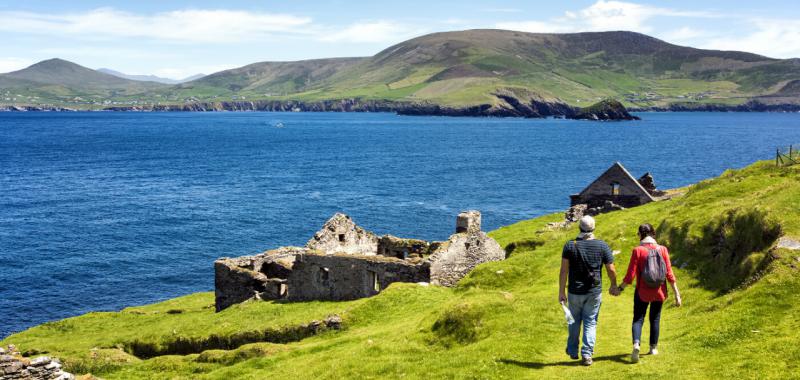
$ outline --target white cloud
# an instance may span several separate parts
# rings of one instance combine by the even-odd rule
[[[800,20],[792,19],[770,19],[756,18],[745,20],[750,30],[743,35],[730,35],[712,38],[701,44],[706,48],[725,50],[736,50],[752,52],[772,57],[785,58],[791,58],[800,57]]]
[[[399,42],[408,38],[426,33],[424,30],[407,25],[389,21],[376,21],[357,23],[348,26],[343,29],[321,34],[319,39],[328,42],[354,42],[358,43]]]
[[[553,33],[620,30],[635,31],[645,33],[652,32],[652,27],[648,21],[657,17],[717,17],[704,12],[690,12],[620,1],[599,0],[590,6],[577,11],[568,11],[561,17],[543,21],[539,20],[504,22],[497,23],[496,28],[517,30],[530,32]]]
[[[225,42],[257,39],[276,33],[288,33],[305,34],[309,32],[306,28],[313,21],[309,18],[283,14],[262,13],[231,10],[178,10],[147,15],[124,12],[108,8],[102,8],[80,13],[54,14],[45,14],[26,12],[0,12],[0,31],[17,32],[23,31],[30,34],[61,35],[79,36],[101,40],[121,37],[142,38],[180,42]]]
[[[33,61],[21,58],[11,57],[0,57],[0,73],[5,73],[14,71],[22,69],[29,66],[34,63]]]

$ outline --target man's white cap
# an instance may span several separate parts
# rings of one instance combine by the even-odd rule
[[[593,232],[595,229],[595,220],[592,216],[586,215],[581,218],[579,223],[579,227],[581,232]]]

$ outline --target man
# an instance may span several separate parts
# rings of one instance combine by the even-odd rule
[[[611,250],[605,242],[594,238],[595,220],[590,216],[584,216],[579,222],[580,233],[576,239],[568,241],[563,247],[559,284],[559,302],[568,303],[568,307],[575,320],[568,328],[569,334],[567,342],[566,353],[574,360],[579,359],[579,338],[581,323],[583,327],[583,346],[580,353],[584,365],[591,365],[596,336],[596,330],[597,320],[602,298],[602,281],[601,268],[604,264],[611,284],[609,292],[614,295],[618,294],[616,283],[616,274],[613,255]],[[568,296],[564,291],[568,288]]]

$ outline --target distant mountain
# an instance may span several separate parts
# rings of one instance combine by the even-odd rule
[[[500,90],[517,89],[536,94],[542,99],[558,99],[575,106],[584,106],[609,97],[618,99],[626,105],[642,108],[664,106],[674,103],[698,103],[740,104],[778,92],[791,81],[800,79],[800,64],[795,60],[780,60],[745,52],[706,50],[675,45],[643,34],[631,32],[604,32],[561,34],[541,34],[499,30],[469,30],[429,34],[394,45],[371,57],[330,59],[290,62],[263,62],[213,74],[201,79],[163,90],[170,97],[185,98],[199,94],[214,94],[204,99],[224,98],[322,100],[353,98],[432,103],[451,106],[496,105],[507,102],[495,94]]]
[[[275,94],[290,94],[299,92],[324,82],[336,74],[348,69],[359,63],[363,62],[367,58],[330,58],[289,62],[261,62],[208,75],[178,88],[201,86],[214,87],[233,92],[241,91],[252,92],[267,92]]]
[[[150,82],[134,82],[141,86],[132,91],[130,82],[107,84],[127,89],[110,95],[118,104],[149,103],[184,105],[192,103],[205,103],[201,108],[220,108],[212,104],[235,101],[273,102],[270,107],[287,108],[274,102],[334,102],[338,101],[416,103],[434,106],[487,109],[519,108],[517,103],[557,102],[580,108],[610,97],[619,100],[627,107],[665,109],[674,105],[682,109],[737,106],[757,102],[773,105],[800,105],[800,59],[776,59],[745,52],[708,50],[679,46],[639,33],[619,31],[563,34],[528,33],[503,30],[466,30],[425,35],[392,46],[371,57],[317,59],[292,62],[262,62],[219,72],[194,80],[170,86],[140,87],[157,84]],[[64,69],[43,62],[25,70],[34,70],[39,81],[57,83],[67,89],[47,89],[48,97],[64,99],[60,91],[75,92],[74,88],[88,83],[81,79],[66,84]],[[23,80],[18,72],[0,75],[0,91],[4,90],[3,80]],[[104,76],[103,83],[109,82],[108,74],[92,72]]]
[[[205,76],[205,74],[196,74],[183,79],[178,80],[167,78],[160,77],[153,75],[134,75],[126,74],[121,72],[106,68],[98,68],[97,71],[115,76],[121,78],[138,81],[144,81],[155,82],[165,84],[177,84],[199,79]]]
[[[121,78],[84,67],[71,62],[56,58],[43,61],[30,66],[24,69],[5,74],[0,74],[0,94],[10,94],[19,95],[17,103],[61,102],[82,98],[81,103],[90,98],[105,98],[114,97],[119,98],[155,90],[166,86],[159,83],[134,81]],[[0,101],[5,99],[0,96]]]

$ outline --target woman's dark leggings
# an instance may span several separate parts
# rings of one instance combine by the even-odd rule
[[[641,337],[644,319],[649,304],[650,308],[650,313],[649,317],[650,325],[650,340],[649,342],[651,346],[656,346],[659,338],[660,322],[660,318],[663,302],[645,302],[640,299],[637,291],[634,295],[634,312],[632,328],[633,343],[641,342]]]

